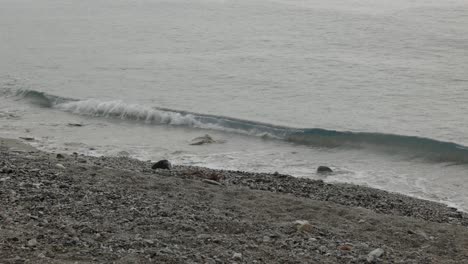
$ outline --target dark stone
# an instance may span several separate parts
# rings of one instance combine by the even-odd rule
[[[19,137],[19,138],[24,140],[27,141],[32,141],[36,140],[32,137]]]
[[[165,169],[170,170],[172,167],[171,163],[167,160],[161,160],[157,162],[152,166],[152,169]]]
[[[59,153],[59,154],[56,155],[56,158],[59,159],[64,159],[65,157],[65,156]]]
[[[317,169],[317,173],[330,173],[334,171],[330,168],[326,166],[319,166]]]
[[[68,123],[68,126],[75,127],[82,127],[83,125],[84,124],[76,123]]]

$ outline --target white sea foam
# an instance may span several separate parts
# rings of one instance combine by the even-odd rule
[[[126,120],[132,120],[143,121],[147,123],[155,124],[184,125],[194,127],[203,127],[191,114],[184,115],[175,112],[163,111],[148,107],[135,104],[127,104],[120,100],[110,101],[101,101],[94,99],[77,101],[68,102],[56,105],[55,108],[76,114],[93,116],[119,118]]]

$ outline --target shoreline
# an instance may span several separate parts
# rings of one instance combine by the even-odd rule
[[[287,175],[218,170],[186,166],[175,166],[172,171],[150,169],[153,163],[120,157],[96,157],[47,153],[15,140],[0,138],[0,195],[1,199],[0,258],[9,263],[99,263],[107,262],[126,263],[231,263],[363,263],[370,262],[421,263],[468,263],[468,215],[443,204],[371,188],[349,184],[329,184],[319,180],[297,178]],[[382,254],[371,257],[371,253],[378,249],[384,250]]]

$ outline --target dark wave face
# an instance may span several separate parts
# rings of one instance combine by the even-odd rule
[[[53,95],[49,95],[49,94],[43,92],[32,90],[19,90],[16,92],[16,96],[28,102],[37,106],[47,108],[51,108],[55,106],[56,105],[67,102],[74,101],[73,99],[69,99]]]
[[[295,128],[214,115],[209,115],[156,107],[149,107],[133,104],[128,104],[121,101],[79,100],[61,97],[33,90],[21,90],[16,92],[16,97],[27,102],[41,107],[52,108],[76,114],[99,117],[139,121],[150,124],[181,126],[222,131],[287,141],[292,143],[317,147],[338,148],[362,148],[381,151],[394,154],[407,154],[412,157],[421,158],[435,162],[441,162],[468,163],[468,148],[459,144],[421,137],[389,134],[381,133],[353,132],[329,130],[318,128]]]

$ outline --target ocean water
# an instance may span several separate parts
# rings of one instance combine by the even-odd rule
[[[169,159],[176,164],[261,172],[277,172],[328,181],[360,184],[446,203],[468,212],[468,2],[461,0],[438,1],[408,0],[301,0],[95,0],[67,1],[45,0],[0,0],[0,137],[35,137],[34,146],[50,151],[96,155],[124,155],[147,160]],[[196,146],[190,145],[191,139],[210,134],[218,143]],[[336,172],[325,176],[314,173],[318,165],[331,166]],[[82,127],[69,126],[78,122]]]

